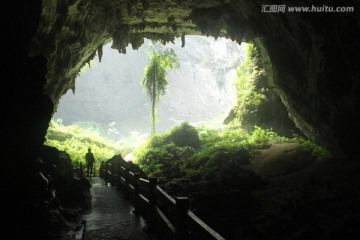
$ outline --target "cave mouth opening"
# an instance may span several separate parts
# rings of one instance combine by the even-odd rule
[[[117,50],[112,48],[112,41],[103,46],[103,53],[100,60],[98,54],[87,64],[81,70],[76,80],[75,92],[69,91],[61,97],[59,104],[53,116],[53,120],[65,126],[77,125],[85,129],[95,130],[102,136],[115,142],[140,136],[147,137],[149,132],[151,104],[149,98],[145,94],[140,83],[143,76],[145,66],[149,60],[145,52],[146,47],[151,44],[157,49],[162,50],[171,48],[175,51],[180,64],[179,68],[167,72],[168,87],[165,94],[160,99],[157,109],[157,132],[164,132],[183,122],[188,122],[194,125],[208,125],[212,127],[223,127],[223,121],[235,103],[236,95],[234,84],[236,77],[236,70],[244,60],[246,44],[239,44],[229,39],[194,35],[186,37],[186,44],[183,48],[179,37],[174,42],[163,45],[155,41],[145,40],[143,45],[137,50],[132,49],[130,45],[126,48],[126,54],[120,54]]]

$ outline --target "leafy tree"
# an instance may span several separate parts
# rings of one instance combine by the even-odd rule
[[[144,74],[141,83],[146,93],[150,98],[152,104],[151,115],[151,133],[154,134],[155,132],[156,108],[156,104],[158,103],[160,96],[165,94],[165,91],[168,84],[166,77],[167,70],[175,69],[179,67],[179,63],[176,55],[173,49],[167,49],[164,51],[159,50],[155,50],[153,46],[150,46],[148,49],[147,54],[150,59],[144,70]]]

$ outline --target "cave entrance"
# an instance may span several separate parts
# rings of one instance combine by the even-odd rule
[[[115,49],[111,48],[112,43],[104,44],[101,62],[96,55],[93,60],[81,70],[76,80],[75,94],[70,90],[61,98],[53,119],[64,125],[78,125],[86,129],[92,129],[98,131],[102,135],[115,141],[141,136],[148,136],[150,128],[150,114],[151,106],[149,98],[145,94],[140,83],[147,63],[149,59],[146,55],[145,48],[150,44],[154,44],[155,48],[162,49],[172,48],[177,55],[180,65],[178,69],[168,71],[167,76],[169,84],[165,95],[160,99],[157,109],[157,132],[164,132],[183,122],[188,122],[194,125],[201,125],[220,126],[234,104],[236,93],[233,83],[236,78],[236,68],[243,62],[245,55],[245,45],[234,42],[229,39],[198,36],[186,36],[186,45],[182,48],[180,38],[175,39],[174,43],[164,45],[147,39],[137,51],[128,46],[125,54],[121,54]]]

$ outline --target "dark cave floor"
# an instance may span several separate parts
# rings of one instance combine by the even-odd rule
[[[96,177],[89,179],[92,186],[91,188],[92,200],[92,207],[89,213],[84,214],[84,220],[86,220],[86,226],[83,239],[88,240],[94,240],[98,239],[104,240],[108,239],[129,240],[157,240],[157,236],[150,235],[143,230],[145,226],[145,221],[142,217],[134,215],[132,211],[134,208],[130,201],[126,200],[123,193],[114,187],[109,185],[105,186],[103,179]]]

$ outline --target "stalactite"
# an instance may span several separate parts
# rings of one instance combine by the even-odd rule
[[[182,42],[181,46],[182,48],[185,47],[185,35],[183,32],[181,35],[181,44]]]
[[[98,55],[99,61],[100,63],[102,58],[103,52],[103,46],[101,43],[98,47],[97,52],[98,50]]]

